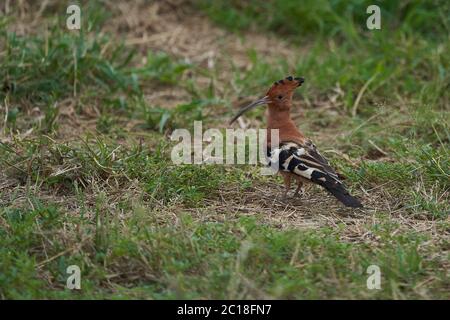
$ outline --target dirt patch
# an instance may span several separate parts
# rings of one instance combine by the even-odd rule
[[[339,235],[342,241],[362,243],[381,243],[379,237],[373,234],[370,230],[374,225],[385,223],[387,218],[391,224],[395,225],[394,232],[413,231],[430,236],[430,241],[442,241],[443,234],[439,229],[439,221],[424,218],[416,219],[402,210],[393,208],[394,201],[380,191],[375,192],[369,195],[358,196],[362,201],[365,207],[361,209],[346,208],[330,195],[317,186],[310,185],[304,194],[296,197],[292,197],[293,189],[285,202],[281,197],[284,189],[283,184],[255,182],[253,186],[243,191],[236,187],[226,187],[220,190],[218,197],[206,201],[206,208],[186,208],[182,211],[188,211],[200,221],[205,222],[215,222],[247,216],[254,216],[264,223],[280,229],[316,229],[326,227],[341,229]]]
[[[122,3],[117,6],[121,14],[110,27],[112,32],[124,34],[127,45],[135,46],[144,53],[148,50],[161,50],[203,66],[212,68],[216,62],[232,61],[235,66],[245,68],[249,66],[248,51],[254,50],[268,59],[292,59],[299,50],[291,46],[286,42],[274,36],[254,33],[247,33],[241,36],[230,33],[216,26],[192,7],[188,1],[161,1],[148,5],[144,5],[137,3]]]
[[[222,96],[229,86],[233,87],[232,73],[234,68],[248,70],[253,66],[248,53],[254,51],[268,62],[283,60],[292,65],[300,50],[273,35],[262,34],[251,32],[244,35],[232,34],[216,26],[207,18],[193,8],[189,1],[159,1],[147,6],[141,3],[122,3],[110,8],[116,10],[118,14],[114,24],[106,26],[105,31],[121,34],[128,46],[135,48],[145,56],[149,50],[156,52],[163,51],[177,58],[201,67],[212,70],[220,65],[220,73],[214,75],[214,86],[217,93]],[[189,97],[181,91],[169,92],[169,100],[166,93],[160,91],[147,96],[148,102],[169,107],[188,101]],[[195,77],[197,86],[207,88],[211,80],[210,76],[204,76],[200,74]],[[189,72],[184,76],[189,77]]]

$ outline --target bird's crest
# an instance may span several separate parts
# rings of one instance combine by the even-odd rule
[[[237,114],[231,119],[230,124],[231,124],[244,113],[258,106],[269,104],[273,104],[277,106],[288,103],[289,104],[293,94],[294,89],[302,85],[304,78],[300,77],[295,77],[289,76],[284,79],[275,82],[264,97],[252,102],[248,105],[241,108]]]
[[[284,94],[293,92],[297,87],[301,86],[304,82],[304,78],[302,77],[295,77],[289,76],[284,79],[275,82],[271,87],[267,93],[267,95],[272,97],[276,96],[280,94]]]

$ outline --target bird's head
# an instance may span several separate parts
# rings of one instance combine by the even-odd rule
[[[274,83],[263,98],[259,99],[244,107],[240,109],[238,113],[231,119],[230,124],[231,124],[238,118],[243,114],[249,110],[259,106],[268,104],[271,109],[278,110],[287,110],[290,108],[294,91],[298,87],[302,85],[304,81],[304,77],[295,77],[289,76],[284,79],[278,81]]]

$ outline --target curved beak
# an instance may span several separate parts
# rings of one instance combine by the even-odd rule
[[[267,96],[253,102],[250,104],[240,109],[238,113],[231,119],[229,123],[230,125],[238,118],[243,114],[249,110],[250,110],[258,106],[263,105],[270,103],[269,97]]]

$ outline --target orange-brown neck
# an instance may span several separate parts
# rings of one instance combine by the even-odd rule
[[[271,135],[270,133],[271,129],[279,129],[279,142],[286,142],[290,141],[295,142],[302,144],[305,139],[304,135],[300,132],[293,121],[290,116],[290,108],[286,107],[284,108],[280,108],[274,105],[269,104],[267,114],[267,125],[268,129],[267,136],[267,142],[269,146],[271,142]]]

